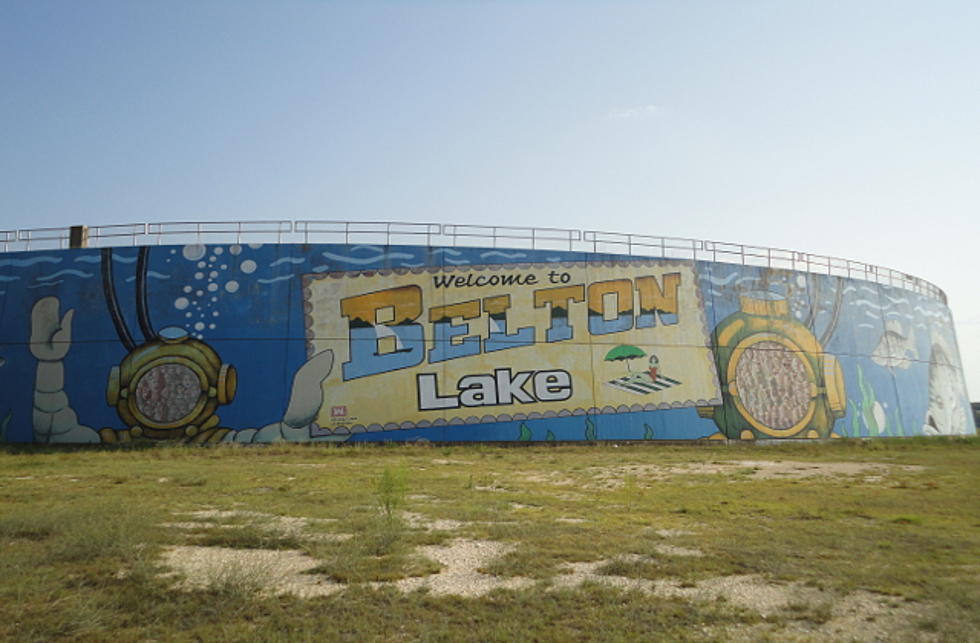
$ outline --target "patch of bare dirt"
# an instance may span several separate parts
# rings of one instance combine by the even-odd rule
[[[332,581],[325,576],[306,573],[319,565],[319,561],[299,551],[289,550],[235,549],[217,547],[175,546],[164,549],[162,561],[171,571],[167,575],[178,577],[177,587],[181,589],[201,589],[230,584],[271,594],[290,594],[306,598],[329,595],[345,589],[346,585]],[[442,570],[429,576],[407,578],[392,582],[369,583],[373,587],[393,587],[406,592],[424,589],[436,595],[456,595],[464,597],[478,597],[496,589],[520,589],[532,585],[535,581],[525,578],[504,578],[486,574],[479,571],[495,559],[511,551],[514,545],[493,541],[455,539],[446,544],[418,547],[416,552],[441,564]]]
[[[173,571],[169,574],[181,577],[176,586],[181,589],[206,589],[211,587],[232,585],[247,590],[257,590],[271,594],[290,594],[302,597],[326,596],[342,590],[346,586],[331,581],[323,576],[303,573],[321,564],[317,560],[299,551],[287,550],[236,549],[218,547],[174,546],[164,549],[162,562]]]
[[[421,514],[404,511],[400,515],[409,527],[424,529],[428,531],[453,531],[459,529],[468,523],[460,521],[448,519],[431,519]]]
[[[566,477],[563,473],[556,471],[547,472],[535,471],[525,472],[521,475],[525,481],[533,483],[543,483],[555,486],[573,486],[578,484],[576,480]]]
[[[774,582],[757,575],[739,575],[715,577],[689,584],[670,579],[646,580],[596,573],[612,560],[599,560],[590,562],[566,563],[553,583],[555,588],[573,588],[585,582],[600,583],[625,590],[642,591],[655,596],[701,602],[724,602],[756,612],[763,618],[763,623],[725,628],[705,628],[706,637],[738,641],[774,640],[805,641],[888,641],[908,638],[916,617],[923,612],[923,606],[873,592],[857,591],[844,595],[794,582]],[[641,561],[641,556],[625,556],[616,560]],[[921,632],[916,632],[915,640],[930,640]]]
[[[572,562],[563,564],[560,575],[553,579],[552,587],[560,589],[577,587],[586,582],[596,582],[626,590],[643,591],[649,591],[652,582],[644,579],[635,579],[622,576],[599,575],[597,570],[612,560],[599,560],[586,562]],[[630,560],[638,559],[640,557],[631,556],[622,558]]]
[[[707,628],[704,633],[727,640],[741,642],[765,640],[820,642],[853,641],[861,642],[922,641],[939,641],[937,635],[925,632],[915,627],[915,620],[925,613],[924,605],[903,602],[887,596],[864,591],[858,591],[842,596],[834,596],[817,608],[823,622],[814,622],[806,613],[807,605],[794,603],[782,618],[751,625],[723,628]]]
[[[753,480],[784,479],[800,479],[816,477],[862,477],[862,482],[875,483],[896,472],[915,472],[923,470],[923,466],[859,462],[807,462],[780,460],[737,460],[739,461],[710,462],[676,465],[638,464],[588,468],[585,472],[591,475],[592,481],[582,486],[609,489],[621,488],[629,478],[638,482],[659,481],[682,475],[734,475]],[[546,476],[535,481],[549,482]]]
[[[686,530],[661,528],[653,530],[653,533],[663,538],[667,539],[684,536],[694,535],[694,532]]]
[[[525,578],[503,578],[486,574],[479,571],[493,560],[511,551],[515,546],[495,541],[483,541],[464,539],[455,539],[444,545],[424,546],[417,548],[418,553],[440,563],[443,567],[439,573],[427,576],[402,579],[390,584],[402,591],[412,591],[424,589],[435,595],[455,595],[465,597],[478,597],[497,589],[520,589],[533,585],[534,580]],[[373,584],[379,586],[384,584]]]
[[[564,564],[550,586],[554,589],[576,587],[586,582],[600,583],[627,591],[643,591],[653,596],[697,602],[723,602],[758,613],[763,622],[723,628],[707,627],[703,631],[706,637],[738,641],[773,639],[795,641],[891,641],[916,631],[916,640],[929,640],[912,627],[925,606],[862,590],[845,595],[795,582],[775,582],[756,575],[719,576],[688,584],[676,579],[651,580],[599,574],[598,570],[612,561],[641,562],[651,560],[638,555],[625,555],[617,558]],[[299,551],[221,548],[217,547],[179,546],[165,548],[162,559],[181,590],[229,585],[270,594],[289,594],[307,598],[336,594],[347,587],[324,576],[307,573],[321,562]],[[458,538],[441,545],[417,547],[416,553],[439,563],[443,569],[431,575],[368,584],[374,588],[393,587],[404,592],[423,590],[433,594],[477,598],[497,589],[523,589],[534,585],[535,580],[519,577],[498,577],[480,572],[494,560],[514,550],[515,544]],[[681,556],[702,555],[699,551],[664,544],[657,551],[663,555]],[[677,530],[660,530],[669,535],[687,535]]]
[[[487,485],[476,485],[472,488],[477,491],[496,492],[505,492],[509,491],[506,487],[496,482],[494,482]]]
[[[653,547],[654,551],[664,556],[683,557],[703,557],[704,553],[700,550],[665,544],[660,544]]]
[[[204,528],[234,529],[246,524],[283,537],[304,537],[312,540],[331,541],[343,541],[351,538],[351,534],[337,534],[309,533],[310,525],[337,522],[337,519],[329,519],[287,516],[244,510],[200,510],[191,512],[183,512],[177,515],[189,517],[191,521],[181,521],[164,523],[160,526],[189,530]]]

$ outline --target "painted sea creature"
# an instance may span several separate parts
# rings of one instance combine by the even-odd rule
[[[928,435],[939,435],[960,434],[968,424],[969,416],[968,408],[964,404],[965,396],[962,376],[950,357],[953,353],[941,336],[935,335],[933,339],[929,368],[929,402],[923,426],[923,432]]]
[[[224,442],[247,442],[308,441],[312,439],[327,439],[313,437],[314,420],[323,403],[323,394],[322,383],[330,374],[334,360],[334,352],[328,349],[315,355],[299,368],[294,376],[290,399],[282,420],[257,429],[253,428],[232,432],[224,437]],[[326,436],[335,442],[338,438],[331,436]],[[343,436],[343,440],[350,436]]]
[[[872,353],[872,360],[880,366],[891,368],[908,369],[911,365],[913,360],[917,360],[919,356],[916,348],[914,331],[910,325],[907,333],[898,320],[890,319],[885,322],[885,330],[878,344]]]
[[[62,318],[60,314],[60,301],[55,297],[46,297],[36,301],[31,314],[31,328],[30,351],[37,361],[33,411],[34,441],[44,443],[97,443],[101,441],[99,434],[92,428],[80,424],[64,390],[65,371],[63,361],[71,348],[73,309],[67,310]]]

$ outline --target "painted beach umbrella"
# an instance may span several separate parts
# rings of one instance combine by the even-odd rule
[[[646,354],[643,350],[635,346],[626,344],[616,346],[607,353],[604,359],[606,361],[625,361],[627,365],[628,370],[631,371],[629,361],[634,359],[643,358]]]

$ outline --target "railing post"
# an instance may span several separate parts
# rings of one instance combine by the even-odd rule
[[[88,247],[89,231],[88,226],[82,225],[75,225],[70,227],[69,232],[69,248],[75,249]]]

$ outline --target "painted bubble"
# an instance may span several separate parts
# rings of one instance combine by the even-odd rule
[[[180,339],[187,336],[187,331],[182,328],[175,326],[169,326],[160,330],[158,334],[162,338],[172,340]]]
[[[182,253],[184,258],[190,261],[199,261],[206,253],[207,249],[205,245],[197,244],[185,245]]]
[[[198,280],[203,279],[204,277],[204,273],[202,272],[197,272],[194,274],[194,278]]]
[[[230,254],[235,255],[239,255],[242,251],[242,247],[237,244],[235,244],[230,246],[229,250]]]
[[[215,255],[219,255],[223,254],[224,249],[220,246],[215,248],[214,249],[213,251]]]
[[[251,243],[247,246],[251,249],[255,250],[261,248],[263,244],[259,243]]]
[[[216,271],[212,270],[209,274],[209,278],[212,279],[216,278],[217,277],[219,273]]]
[[[182,288],[184,293],[188,293],[192,292],[193,288],[191,286],[187,285]]]
[[[203,290],[197,290],[195,293],[196,296],[199,297],[203,296],[204,293]]]
[[[190,304],[189,300],[185,297],[178,297],[174,302],[175,308],[179,310],[183,310],[187,308]]]
[[[210,292],[214,292],[218,290],[218,284],[214,283],[210,283],[206,289]]]
[[[197,263],[197,267],[202,269],[206,267],[207,263],[204,261],[200,261]]]
[[[234,280],[229,280],[225,285],[225,290],[230,293],[236,293],[239,289],[239,283]]]
[[[243,273],[248,274],[254,273],[257,268],[257,265],[255,261],[249,259],[244,261],[240,264],[240,268]]]

